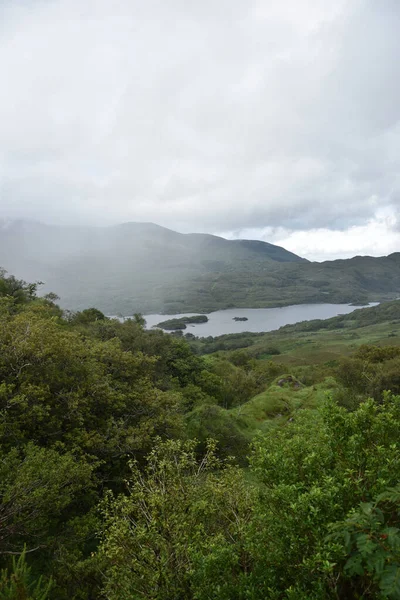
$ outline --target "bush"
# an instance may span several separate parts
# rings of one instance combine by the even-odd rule
[[[50,592],[53,586],[51,579],[45,583],[42,576],[36,579],[32,576],[31,569],[26,562],[26,548],[17,558],[13,556],[11,569],[3,569],[0,574],[0,597],[4,600],[48,600]]]

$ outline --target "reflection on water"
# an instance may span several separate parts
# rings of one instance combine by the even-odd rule
[[[183,333],[192,333],[198,337],[216,336],[233,333],[239,333],[247,331],[254,332],[265,332],[275,330],[282,326],[308,320],[330,318],[342,314],[347,314],[360,307],[343,304],[308,304],[304,305],[294,305],[277,308],[245,309],[230,309],[213,312],[207,315],[209,320],[206,324],[189,324]],[[195,313],[186,313],[177,315],[165,315],[157,314],[145,315],[148,329],[167,319],[193,315]],[[248,321],[235,321],[233,317],[246,317]],[[376,302],[369,305],[376,305]]]

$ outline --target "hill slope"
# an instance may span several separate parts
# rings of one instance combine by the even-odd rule
[[[18,277],[45,282],[44,291],[55,291],[61,298],[61,303],[65,308],[80,309],[94,305],[109,314],[121,313],[127,315],[137,312],[206,312],[227,307],[261,307],[313,302],[361,302],[393,298],[400,293],[400,254],[379,258],[363,257],[319,263],[311,263],[277,246],[256,240],[228,240],[208,234],[181,234],[151,223],[128,223],[107,228],[81,227],[59,227],[21,221],[0,224],[0,265]]]
[[[175,295],[178,302],[188,303],[187,295],[196,280],[223,273],[270,271],[273,265],[306,262],[301,258],[277,246],[263,242],[248,240],[228,240],[208,234],[181,234],[151,223],[128,223],[108,228],[70,227],[60,227],[22,221],[16,221],[0,225],[0,265],[20,277],[45,281],[45,291],[52,290],[61,296],[61,303],[68,308],[79,309],[93,304],[108,312],[122,312],[129,315],[133,311],[174,310],[172,299]],[[212,309],[215,303],[211,298],[206,309]]]

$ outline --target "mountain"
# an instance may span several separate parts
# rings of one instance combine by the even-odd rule
[[[229,240],[209,234],[182,234],[151,223],[130,223],[109,227],[60,227],[25,221],[2,221],[0,225],[0,266],[19,277],[31,281],[44,281],[43,292],[54,291],[61,297],[61,305],[74,311],[94,305],[108,314],[132,314],[136,312],[205,312],[228,307],[261,307],[313,302],[365,302],[373,300],[390,299],[400,294],[400,253],[381,258],[363,257],[319,263],[312,263],[278,246],[256,240]]]
[[[0,265],[18,277],[45,282],[44,291],[55,291],[61,298],[61,303],[67,308],[80,309],[94,304],[107,312],[130,314],[134,311],[174,310],[184,304],[188,291],[196,282],[215,274],[269,271],[273,266],[287,262],[306,262],[302,258],[277,246],[263,242],[248,240],[228,240],[208,234],[182,234],[151,223],[130,223],[104,228],[51,226],[27,221],[3,222],[0,226]],[[212,308],[212,298],[206,306]]]

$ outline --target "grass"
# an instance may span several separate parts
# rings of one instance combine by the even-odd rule
[[[329,376],[323,382],[310,386],[304,386],[290,375],[282,375],[262,393],[258,394],[242,405],[226,411],[234,417],[240,429],[249,436],[253,436],[256,430],[262,431],[269,427],[272,421],[275,425],[282,425],[289,420],[296,410],[303,409],[314,409],[324,400],[328,391],[337,385]],[[279,386],[278,381],[285,381]],[[288,381],[292,377],[292,382]]]
[[[259,393],[246,402],[229,410],[221,409],[220,418],[227,422],[231,421],[239,433],[249,442],[257,431],[271,432],[277,427],[284,427],[289,420],[295,417],[296,411],[304,409],[316,409],[324,400],[329,392],[339,389],[334,377],[335,369],[341,358],[351,355],[362,345],[369,344],[384,346],[400,346],[400,321],[398,317],[399,303],[393,303],[373,310],[369,309],[359,313],[359,321],[352,321],[346,316],[332,319],[328,327],[318,328],[319,324],[301,324],[285,327],[280,330],[259,335],[243,335],[243,340],[248,347],[244,352],[257,359],[258,368],[271,370],[271,362],[276,363],[277,372],[281,373],[263,392]],[[204,360],[211,361],[216,357],[221,358],[232,353],[233,348],[204,356]],[[382,321],[371,324],[368,320],[375,318]],[[272,348],[277,349],[279,354],[268,352]],[[225,336],[224,341],[230,342],[230,336]],[[389,313],[395,311],[394,317]]]
[[[315,332],[287,333],[282,331],[270,332],[258,340],[249,350],[251,354],[262,360],[270,360],[291,366],[328,363],[337,360],[341,357],[350,355],[360,346],[364,344],[393,345],[400,346],[400,325],[389,322],[353,329],[322,330]],[[272,344],[280,350],[280,355],[270,355],[262,350],[268,349]]]
[[[272,426],[283,426],[294,414],[296,410],[307,408],[314,409],[323,401],[329,391],[337,387],[330,368],[338,363],[340,359],[353,353],[363,344],[390,345],[400,345],[400,321],[387,321],[372,325],[354,328],[350,327],[315,331],[297,331],[291,328],[270,332],[258,338],[247,351],[252,355],[257,357],[259,361],[267,363],[271,361],[282,365],[287,369],[287,373],[279,376],[268,388],[241,405],[226,411],[235,421],[242,432],[250,439],[256,431],[264,431]],[[280,351],[280,355],[272,355],[263,351],[275,346]]]

